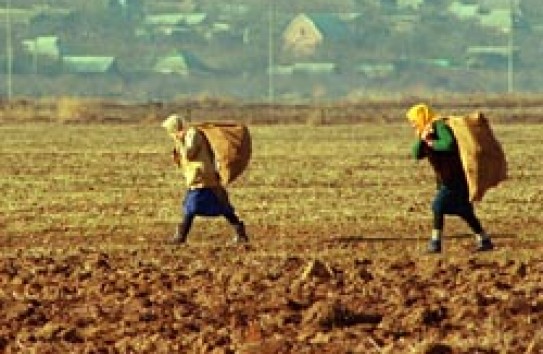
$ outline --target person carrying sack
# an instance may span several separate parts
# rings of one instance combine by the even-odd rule
[[[414,129],[418,138],[414,144],[412,150],[413,158],[420,160],[427,157],[435,172],[437,181],[437,193],[432,203],[433,217],[433,228],[428,247],[429,253],[440,253],[442,249],[442,238],[445,215],[456,215],[461,217],[469,226],[476,236],[477,246],[476,251],[489,251],[494,247],[490,237],[484,230],[474,211],[473,205],[469,197],[468,184],[461,160],[457,141],[450,127],[425,104],[418,104],[410,108],[406,114],[408,120]]]
[[[175,244],[182,244],[186,242],[195,216],[204,216],[208,217],[223,216],[234,228],[236,234],[234,238],[234,243],[244,243],[249,241],[244,224],[236,214],[234,208],[229,200],[227,191],[221,183],[215,164],[214,154],[206,137],[197,127],[191,126],[179,115],[173,113],[162,122],[162,126],[174,140],[173,158],[174,162],[182,171],[187,189],[182,205],[183,216],[170,243]]]

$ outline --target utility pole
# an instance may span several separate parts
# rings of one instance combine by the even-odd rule
[[[275,45],[274,40],[275,16],[275,1],[270,1],[269,7],[268,30],[268,100],[270,104],[273,104],[275,99],[275,94],[274,71],[273,73],[275,63],[274,56],[274,49]]]
[[[8,103],[12,100],[13,93],[12,88],[12,80],[13,58],[12,38],[11,31],[11,16],[10,12],[11,8],[11,0],[7,0],[6,5],[6,42],[7,64],[7,87]]]
[[[514,56],[514,21],[513,0],[509,0],[510,18],[510,25],[508,33],[508,93],[514,93],[514,64],[513,60]]]
[[[33,56],[33,62],[34,74],[38,75],[38,38],[35,38],[34,40],[33,49],[34,47]]]

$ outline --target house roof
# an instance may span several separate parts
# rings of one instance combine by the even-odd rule
[[[292,67],[293,72],[319,73],[327,73],[335,71],[337,68],[337,64],[330,62],[299,62],[294,64]]]
[[[425,0],[397,0],[397,6],[400,8],[412,8],[416,9],[420,7],[423,3],[424,5]]]
[[[38,47],[57,47],[59,43],[59,37],[57,36],[39,36],[34,39],[35,42]]]
[[[448,8],[450,12],[451,12],[461,19],[473,18],[478,19],[481,25],[487,27],[491,27],[506,31],[510,29],[512,25],[513,12],[515,10],[508,7],[504,8],[500,8],[496,6],[483,7],[483,3],[471,4],[463,4],[458,1],[454,1]]]
[[[250,7],[246,4],[232,3],[220,2],[216,5],[219,9],[221,14],[228,13],[226,14],[237,15],[245,15],[250,11]]]
[[[385,77],[391,74],[395,71],[395,67],[394,63],[387,62],[377,63],[367,62],[363,62],[365,63],[361,63],[355,67],[355,71],[363,74],[367,76],[372,78]]]
[[[512,24],[512,13],[510,9],[495,9],[486,14],[480,15],[480,19],[481,25],[488,27],[492,27],[507,31],[511,28]]]
[[[183,1],[161,0],[143,0],[144,6],[146,13],[150,14],[169,13],[178,13],[193,12],[199,6],[192,1]],[[136,2],[141,0],[131,0],[130,2]],[[140,6],[143,4],[139,4]]]
[[[328,13],[311,13],[305,15],[312,21],[318,29],[325,37],[340,38],[344,38],[350,35],[349,29],[346,23],[340,19],[339,15]]]
[[[508,46],[472,46],[467,48],[466,53],[469,55],[496,55],[505,56],[509,55],[511,51],[518,52],[520,48],[516,47],[511,48]]]
[[[518,7],[520,2],[519,0],[479,0],[479,4],[481,8],[492,9],[509,9]]]
[[[143,22],[147,25],[169,26],[182,25],[196,25],[202,23],[207,17],[207,13],[167,13],[161,14],[148,15]]]
[[[458,1],[454,1],[449,7],[448,10],[455,15],[461,19],[476,17],[478,13],[479,8],[479,4],[463,4]]]
[[[435,67],[439,67],[446,68],[451,66],[452,64],[450,60],[445,58],[420,58],[422,59],[418,59],[414,60],[414,64],[415,63],[427,66]]]
[[[174,56],[167,56],[158,58],[153,68],[154,72],[167,73],[180,73],[187,74],[189,70],[189,65],[186,60],[184,56],[180,55],[176,55]]]
[[[173,52],[157,58],[153,67],[153,71],[164,73],[187,73],[191,70],[198,70],[205,71],[209,69],[197,56],[190,52],[186,51],[173,51]]]
[[[60,55],[59,38],[56,36],[40,36],[33,39],[25,40],[24,39],[23,44],[27,50],[33,53],[37,53],[55,55]]]
[[[104,73],[112,69],[116,62],[116,58],[109,56],[63,56],[62,61],[63,65],[68,71],[76,73]]]
[[[13,24],[29,24],[39,13],[32,9],[14,8],[9,8],[9,14],[10,22]],[[2,6],[0,9],[0,23],[6,23],[8,13],[6,8]]]
[[[54,17],[65,17],[74,14],[76,11],[72,9],[59,7],[53,7],[46,5],[36,5],[32,7],[36,14],[49,16]]]
[[[293,65],[276,65],[267,68],[267,72],[268,74],[281,75],[290,75],[293,73],[293,69],[294,69]]]

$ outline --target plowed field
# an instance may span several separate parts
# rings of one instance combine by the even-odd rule
[[[179,218],[179,205],[184,192],[179,173],[170,162],[170,141],[157,125],[66,125],[40,124],[0,125],[0,351],[8,353],[418,353],[543,353],[543,143],[543,125],[495,124],[496,133],[508,156],[510,179],[488,194],[476,210],[488,232],[492,235],[497,249],[483,254],[473,253],[474,241],[466,225],[454,217],[446,218],[443,254],[424,254],[431,226],[430,204],[434,191],[433,173],[426,161],[415,163],[409,156],[413,135],[407,124],[367,124],[332,126],[251,126],[255,151],[249,171],[230,187],[231,200],[247,226],[251,241],[249,246],[228,245],[234,232],[223,219],[197,219],[185,246],[166,245]]]

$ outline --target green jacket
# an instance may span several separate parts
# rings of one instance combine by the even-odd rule
[[[413,158],[419,160],[427,157],[436,174],[436,178],[438,185],[442,184],[454,189],[462,188],[466,190],[467,184],[465,174],[462,165],[456,140],[451,130],[443,120],[437,120],[432,124],[433,132],[430,137],[432,140],[432,145],[431,147],[424,141],[420,139],[415,142],[412,149]]]

